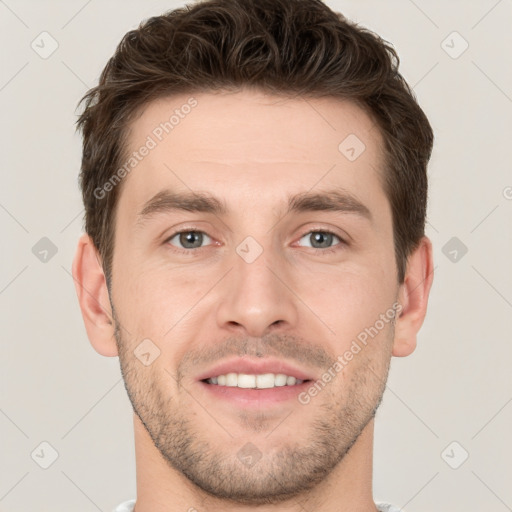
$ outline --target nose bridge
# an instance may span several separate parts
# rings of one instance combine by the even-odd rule
[[[222,299],[218,312],[218,321],[221,326],[241,329],[245,329],[246,334],[253,336],[261,336],[272,326],[277,324],[289,326],[294,325],[297,319],[297,312],[294,297],[285,284],[287,280],[282,249],[273,241],[272,232],[254,237],[249,235],[237,245],[232,256],[232,270],[229,274],[226,293]]]
[[[273,246],[270,235],[264,240],[259,236],[261,243],[252,236],[247,236],[236,248],[236,256],[234,259],[234,270],[237,274],[238,279],[253,287],[257,293],[272,288],[277,288],[277,280],[275,276],[276,270],[281,266],[278,261],[282,258],[282,254],[279,249]],[[275,292],[279,293],[276,289]]]

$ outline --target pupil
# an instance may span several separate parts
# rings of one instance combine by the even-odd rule
[[[202,237],[201,233],[191,231],[191,232],[182,233],[180,242],[181,242],[183,246],[188,247],[187,244],[191,244],[195,247],[201,247]],[[195,243],[194,242],[194,238],[195,240],[196,238]]]
[[[332,240],[332,235],[328,233],[316,232],[314,235],[315,243],[319,243],[323,247],[327,247],[331,244],[328,243]],[[323,241],[323,246],[322,244]]]

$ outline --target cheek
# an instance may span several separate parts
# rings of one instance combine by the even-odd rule
[[[390,327],[389,318],[382,326],[381,315],[388,313],[388,317],[393,313],[389,311],[396,300],[398,288],[393,280],[394,276],[384,269],[376,266],[371,269],[369,267],[348,269],[311,274],[306,272],[298,282],[302,283],[297,294],[301,297],[308,306],[334,333],[331,333],[336,345],[336,351],[344,350],[359,335],[377,324],[380,336],[386,336]]]
[[[189,268],[185,269],[175,265],[159,264],[146,267],[140,264],[127,268],[138,268],[138,272],[126,273],[125,280],[118,279],[115,289],[115,306],[127,329],[135,337],[143,339],[148,338],[153,339],[157,342],[164,342],[177,334],[183,327],[194,313],[194,306],[199,303],[211,287],[211,283],[217,280],[207,269]]]

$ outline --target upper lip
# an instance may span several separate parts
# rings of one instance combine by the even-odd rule
[[[271,373],[278,374],[283,374],[303,380],[312,380],[314,377],[309,373],[296,367],[292,364],[285,361],[271,358],[256,359],[242,358],[239,357],[219,363],[200,374],[197,379],[202,380],[230,373],[259,374]]]

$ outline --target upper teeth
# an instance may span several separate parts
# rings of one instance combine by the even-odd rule
[[[253,374],[233,373],[227,373],[229,374],[221,375],[208,379],[207,382],[211,384],[215,384],[223,386],[246,388],[271,388],[276,386],[280,386],[301,384],[303,380],[283,374],[276,374],[270,373],[257,375]]]

